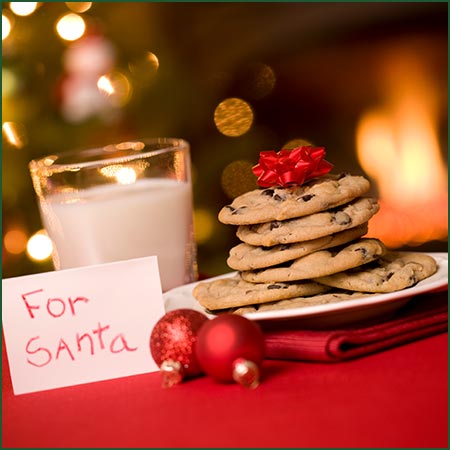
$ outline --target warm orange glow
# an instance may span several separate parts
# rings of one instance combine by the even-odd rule
[[[393,249],[405,245],[416,245],[432,240],[446,239],[448,232],[447,222],[448,218],[447,170],[443,161],[437,137],[437,119],[435,115],[433,86],[424,72],[419,70],[417,65],[411,66],[411,61],[398,56],[396,64],[398,68],[388,73],[385,107],[369,111],[363,115],[358,125],[356,138],[359,162],[366,172],[373,180],[379,192],[380,212],[369,222],[369,234],[379,238]],[[407,81],[398,75],[399,69],[408,74]]]
[[[3,241],[4,246],[7,252],[14,254],[19,254],[26,250],[27,242],[27,236],[24,230],[20,228],[14,228],[7,231],[4,236]]]

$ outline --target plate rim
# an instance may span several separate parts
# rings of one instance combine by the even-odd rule
[[[254,312],[242,314],[246,318],[257,321],[291,319],[306,319],[336,313],[341,313],[346,310],[350,311],[403,300],[427,292],[431,292],[448,286],[448,252],[410,252],[413,253],[422,253],[434,258],[438,264],[438,269],[436,273],[412,286],[401,290],[388,293],[382,293],[360,298],[347,302],[346,301],[319,305],[303,306],[305,307],[270,311]],[[234,276],[238,271],[234,271],[180,286],[163,293],[164,307],[166,308],[169,295],[186,290],[191,289],[199,283]],[[197,300],[190,294],[194,303],[198,305],[204,313],[211,317],[215,317],[214,314],[207,313]]]

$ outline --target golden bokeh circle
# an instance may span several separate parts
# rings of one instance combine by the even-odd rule
[[[221,185],[224,192],[231,200],[247,192],[258,188],[256,176],[252,172],[253,163],[245,160],[238,160],[232,162],[226,166],[221,175]]]
[[[275,74],[272,68],[265,64],[259,63],[255,63],[249,70],[249,76],[246,84],[245,89],[248,95],[255,99],[260,99],[270,94],[274,89],[276,83],[276,79]]]
[[[283,145],[282,149],[294,149],[303,146],[313,146],[313,143],[304,139],[298,138],[296,138],[289,141],[285,144]]]
[[[239,98],[228,98],[219,103],[214,112],[214,121],[217,128],[220,132],[226,136],[235,137],[241,136],[247,132],[248,132],[252,125],[254,117],[253,111],[250,105],[245,101]]]
[[[210,211],[206,209],[200,208],[194,209],[194,227],[195,239],[197,244],[203,244],[210,240],[214,232],[216,222],[216,218],[214,214]]]

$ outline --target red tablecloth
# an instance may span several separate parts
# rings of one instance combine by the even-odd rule
[[[7,363],[3,355],[3,401],[2,430],[3,448],[76,447],[180,447],[311,447],[347,448],[364,447],[448,447],[448,334],[443,333],[350,361],[331,363],[268,360],[264,362],[262,383],[256,390],[248,390],[237,384],[222,385],[205,376],[185,382],[170,389],[161,389],[159,373],[131,377],[18,396],[13,395]]]

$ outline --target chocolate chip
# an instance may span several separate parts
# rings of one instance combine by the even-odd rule
[[[335,213],[332,220],[338,224],[341,225],[347,225],[351,223],[352,222],[352,218],[349,215],[342,211],[339,211]]]
[[[283,201],[284,199],[279,195],[277,194],[276,193],[273,197],[274,200],[279,201]]]
[[[358,251],[362,253],[364,255],[362,256],[367,256],[369,252],[368,251],[366,248],[362,247],[354,249],[354,251]]]
[[[394,274],[394,272],[389,272],[386,277],[386,280],[389,280]]]
[[[232,213],[233,212],[235,211],[235,208],[230,205],[226,205],[225,208],[229,209]]]
[[[241,211],[247,208],[246,206],[243,206],[239,208],[234,210],[231,214],[233,215],[240,214],[243,212]]]
[[[275,229],[280,227],[280,222],[276,221],[275,222],[271,222],[269,228],[271,230]]]
[[[283,286],[275,284],[270,284],[272,285],[268,285],[267,288],[268,289],[270,290],[275,289],[282,289],[283,287]]]
[[[336,249],[329,249],[327,250],[328,252],[331,256],[332,257],[336,257],[341,250],[339,247],[339,249],[335,248]]]
[[[303,196],[298,199],[301,200],[305,202],[307,202],[311,200],[315,195],[313,194],[307,194]]]
[[[264,195],[272,197],[274,193],[274,190],[272,189],[266,189],[262,191],[261,194]]]

